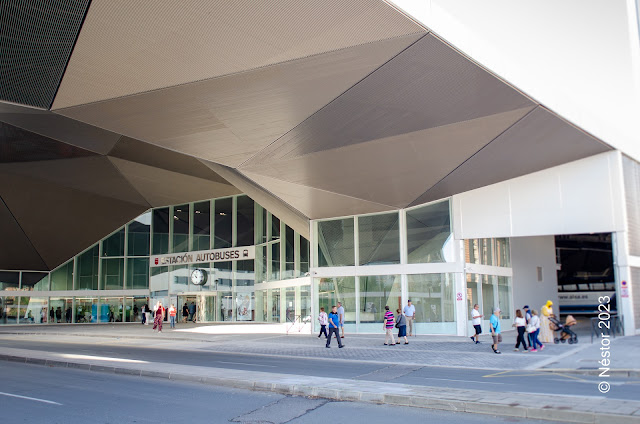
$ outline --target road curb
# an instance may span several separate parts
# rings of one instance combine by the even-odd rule
[[[90,371],[191,382],[242,389],[340,401],[363,402],[399,406],[417,407],[430,409],[535,419],[542,419],[576,423],[605,423],[610,424],[623,423],[627,424],[640,423],[640,415],[607,414],[590,411],[571,410],[564,407],[536,407],[524,405],[515,402],[507,403],[501,399],[491,402],[469,400],[449,399],[432,394],[421,394],[409,393],[412,386],[408,386],[406,394],[386,393],[379,391],[357,390],[348,388],[328,387],[309,384],[292,384],[285,382],[273,382],[256,379],[244,379],[206,376],[181,372],[181,373],[145,370],[141,368],[82,363],[75,361],[64,361],[5,354],[0,354],[0,360],[36,365],[87,370]]]
[[[594,368],[592,369],[561,369],[544,368],[540,369],[536,369],[535,371],[547,372],[549,373],[568,374],[585,375],[592,376],[599,376],[602,372],[602,370]],[[612,369],[606,372],[606,376],[617,377],[623,377],[640,378],[640,370],[632,369],[618,369],[616,370]]]

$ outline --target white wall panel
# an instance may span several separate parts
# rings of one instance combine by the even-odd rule
[[[556,268],[555,243],[554,236],[545,236],[541,237],[520,237],[512,238],[510,242],[511,248],[511,262],[513,273],[513,293],[514,309],[522,309],[523,305],[528,305],[539,312],[543,304],[550,299],[554,304],[554,311],[558,311],[557,273]],[[538,281],[538,267],[542,267],[542,281]]]
[[[640,145],[637,141],[640,128],[640,53],[637,11],[637,2],[633,0],[604,1],[600,0],[543,0],[529,1],[495,0],[491,2],[472,0],[392,0],[396,5],[472,58],[552,110],[613,146],[640,160]]]
[[[595,156],[453,196],[454,232],[456,239],[495,237],[511,237],[625,231],[622,190],[620,153],[614,151]]]
[[[453,196],[454,234],[456,239],[491,237],[508,237],[512,234],[511,227],[509,197],[509,188],[507,184],[500,183],[464,193],[460,195]],[[490,234],[489,236],[473,234]]]
[[[512,180],[508,185],[510,189],[511,215],[513,234],[524,234],[529,233],[544,234],[549,222],[553,222],[556,218],[557,211],[562,209],[563,204],[559,180],[557,173],[551,172],[538,172],[525,179]]]

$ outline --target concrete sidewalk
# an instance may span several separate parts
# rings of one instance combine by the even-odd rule
[[[363,362],[386,362],[393,364],[485,369],[518,370],[546,370],[566,373],[599,374],[600,340],[595,339],[592,345],[589,338],[581,337],[578,345],[548,344],[544,350],[533,353],[513,352],[516,335],[514,331],[503,332],[504,341],[501,345],[502,355],[492,353],[488,334],[481,336],[482,344],[475,345],[466,337],[435,335],[412,337],[409,344],[393,347],[383,346],[384,334],[369,334],[347,335],[344,341],[348,349],[331,349],[321,354],[330,358]],[[195,346],[213,352],[264,355],[275,355],[279,357],[316,358],[324,342],[313,335],[296,333],[288,335],[274,332],[269,334],[264,332],[282,330],[266,324],[179,324],[175,331],[165,326],[162,334],[154,333],[150,327],[137,324],[106,324],[102,325],[54,325],[4,326],[0,328],[0,337],[42,337],[46,339],[72,340],[76,338],[87,338],[92,341],[101,338],[123,339],[128,343],[147,343],[152,340],[163,345]],[[637,354],[640,348],[640,335],[611,339],[611,367],[613,375],[640,378],[640,358]]]
[[[466,390],[438,387],[427,387],[385,382],[379,384],[354,380],[292,375],[153,362],[112,358],[88,357],[81,355],[55,353],[9,348],[1,348],[0,359],[30,364],[81,369],[92,371],[196,382],[206,384],[252,390],[267,391],[290,395],[316,397],[342,401],[356,401],[495,415],[584,423],[640,423],[640,401],[607,399],[595,396],[584,397],[507,393],[496,396],[495,392],[470,389]]]

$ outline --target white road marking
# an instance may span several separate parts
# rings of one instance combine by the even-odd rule
[[[90,360],[109,361],[116,362],[137,363],[148,363],[148,361],[129,359],[109,357],[95,356],[88,355],[68,354],[61,354],[60,356],[64,358],[75,359],[86,359]]]
[[[502,385],[507,383],[493,382],[478,381],[472,380],[467,380],[449,379],[439,378],[425,377],[421,377],[424,379],[436,380],[447,381],[463,382],[467,383],[478,384],[487,384]]]
[[[215,362],[226,364],[231,364],[244,365],[262,367],[269,367],[274,368],[277,366],[259,364],[255,364],[238,362],[237,362],[218,361]]]
[[[63,404],[52,401],[24,396],[13,394],[8,393],[0,392],[0,395],[2,395],[10,397],[18,398],[40,402],[49,404],[58,405],[63,406],[61,405]]]

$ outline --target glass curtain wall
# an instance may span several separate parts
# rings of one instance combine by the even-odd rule
[[[408,263],[427,263],[450,262],[454,260],[451,248],[453,247],[450,242],[452,238],[452,234],[449,201],[446,201],[411,209],[406,211],[406,222],[408,259]]]
[[[366,332],[375,332],[381,329],[385,312],[385,306],[389,306],[390,310],[396,315],[396,309],[403,307],[401,299],[401,283],[400,276],[396,275],[386,275],[384,276],[369,276],[359,277],[360,320],[358,330]]]
[[[147,291],[154,296],[167,296],[171,294],[210,292],[217,313],[209,314],[217,319],[248,321],[264,318],[264,296],[257,300],[254,288],[256,282],[275,281],[300,277],[309,272],[309,241],[245,195],[235,196],[153,209],[139,216],[51,272],[28,272],[0,271],[0,290],[43,294],[35,296],[2,297],[3,312],[1,323],[134,322],[140,319],[141,302],[148,302],[147,297],[138,292],[123,296],[115,291]],[[250,260],[201,264],[191,267],[184,266],[162,267],[151,266],[150,255],[244,246],[256,245],[256,260]],[[196,267],[206,270],[209,278],[206,286],[195,286],[190,281],[191,270]],[[77,297],[49,297],[49,291],[76,291],[95,290],[95,294],[87,298],[84,292]],[[309,305],[309,290],[302,292],[296,289],[294,299],[296,315],[303,304]],[[286,311],[278,309],[276,320],[286,319]],[[286,307],[285,297],[276,298],[282,308]],[[262,315],[255,312],[261,300]],[[104,291],[113,291],[115,296],[105,295]],[[38,307],[44,312],[41,316],[35,313]],[[62,316],[56,315],[59,303]]]

